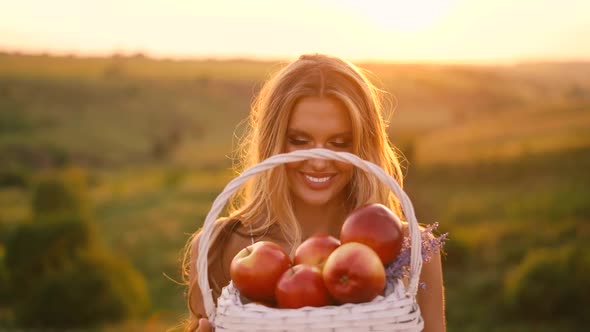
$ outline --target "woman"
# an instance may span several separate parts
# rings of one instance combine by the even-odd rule
[[[398,158],[389,142],[382,113],[379,91],[356,66],[335,56],[317,55],[304,55],[281,70],[264,85],[250,114],[250,130],[242,141],[241,170],[257,164],[275,154],[301,149],[322,148],[353,153],[378,165],[402,184],[402,175]],[[311,159],[277,167],[256,178],[235,197],[229,218],[217,220],[213,237],[213,245],[208,257],[210,286],[215,299],[219,296],[222,288],[229,283],[229,265],[235,254],[254,241],[269,240],[279,244],[288,252],[293,253],[298,244],[313,233],[326,232],[336,237],[347,214],[355,208],[368,203],[381,203],[402,215],[397,199],[383,183],[365,175],[352,165],[328,160]],[[420,281],[428,285],[418,291],[418,300],[425,323],[425,331],[445,331],[444,302],[440,254],[438,253],[423,265]],[[185,268],[188,279],[188,303],[190,314],[187,331],[211,332],[211,326],[206,319],[195,266],[199,236],[197,232],[188,244],[185,259]]]

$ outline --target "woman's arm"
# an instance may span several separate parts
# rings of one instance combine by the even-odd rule
[[[425,288],[419,287],[417,298],[425,325],[423,331],[428,332],[433,332],[446,331],[444,295],[444,290],[442,274],[441,256],[439,251],[431,257],[429,261],[423,264],[420,277],[420,283],[425,283]]]
[[[243,233],[238,222],[227,218],[223,218],[216,221],[214,226],[214,230],[211,238],[214,239],[211,250],[214,254],[209,253],[209,278],[210,284],[220,287],[224,287],[230,282],[229,277],[229,269],[231,261],[237,253],[251,243],[251,239],[249,233]],[[198,255],[198,244],[200,240],[201,233],[199,232],[193,240],[190,247],[189,268],[189,286],[188,301],[190,308],[190,326],[194,331],[199,325],[201,329],[195,330],[198,332],[206,332],[212,330],[210,324],[207,320],[207,314],[204,306],[201,289],[198,284],[198,271],[196,271],[196,263]],[[220,289],[212,289],[213,295],[215,297],[219,296]],[[212,265],[211,259],[215,261]]]
[[[189,270],[189,282],[188,301],[190,309],[190,314],[189,331],[202,332],[211,332],[212,329],[209,323],[206,319],[207,318],[203,302],[201,291],[197,281],[198,279],[198,272],[196,269],[196,262],[198,255],[198,244],[201,233],[198,233],[193,241],[190,249]]]

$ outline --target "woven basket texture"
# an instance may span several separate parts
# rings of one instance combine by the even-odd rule
[[[205,221],[199,243],[199,257],[197,257],[198,282],[203,296],[203,301],[209,321],[215,326],[215,331],[240,332],[272,331],[283,332],[294,332],[298,331],[315,332],[422,331],[424,324],[416,298],[418,280],[422,264],[420,231],[410,199],[391,176],[378,166],[349,153],[320,149],[309,149],[276,155],[248,169],[229,183],[214,202]],[[285,163],[305,160],[311,158],[334,160],[350,163],[366,172],[375,176],[389,187],[399,199],[408,223],[411,247],[410,276],[407,286],[402,280],[389,281],[386,287],[385,293],[370,302],[357,304],[348,304],[319,307],[308,307],[296,309],[280,309],[267,307],[256,303],[245,303],[232,283],[224,287],[215,307],[208,279],[207,253],[214,223],[231,196],[245,181],[254,175]]]

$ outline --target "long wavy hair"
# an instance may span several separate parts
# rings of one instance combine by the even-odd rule
[[[247,127],[237,148],[238,162],[236,168],[238,173],[276,154],[284,152],[288,123],[291,111],[299,100],[305,97],[327,97],[339,100],[348,110],[353,128],[352,152],[361,158],[373,162],[382,168],[402,185],[403,179],[399,156],[388,139],[386,116],[384,106],[384,93],[368,79],[368,73],[343,59],[321,54],[304,55],[281,69],[265,83],[252,105]],[[302,240],[302,232],[294,214],[285,167],[276,167],[255,177],[236,193],[229,204],[229,217],[219,221],[220,226],[230,220],[240,220],[245,227],[256,234],[277,226],[284,238],[294,250]],[[395,211],[403,218],[398,200],[385,185],[373,176],[368,176],[355,168],[348,188],[349,196],[347,209],[351,210],[363,204],[380,203]],[[209,264],[215,261],[221,250],[215,250],[216,237],[224,227],[216,227],[209,256]],[[188,276],[189,251],[193,236],[187,245],[184,261],[185,276]],[[189,304],[191,291],[196,285],[189,285]],[[191,318],[196,316],[191,308]],[[192,321],[193,328],[197,322]]]
[[[299,100],[305,97],[329,97],[339,100],[347,108],[352,122],[353,134],[353,153],[380,166],[401,183],[403,178],[398,155],[388,139],[386,122],[382,106],[383,96],[382,91],[372,84],[363,71],[346,60],[330,56],[317,54],[303,56],[281,70],[264,85],[252,107],[248,129],[240,143],[238,172],[257,164],[273,155],[284,152],[288,123],[291,111]],[[301,231],[294,214],[284,166],[276,168],[264,173],[249,183],[234,197],[230,210],[231,218],[241,220],[244,226],[252,227],[254,233],[276,225],[294,249],[301,240]],[[381,203],[400,213],[397,200],[387,187],[374,177],[364,175],[362,171],[355,169],[349,189],[349,210],[367,203]]]

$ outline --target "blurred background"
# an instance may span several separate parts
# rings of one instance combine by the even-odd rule
[[[343,1],[332,0],[268,1],[188,1],[68,1],[0,0],[0,273],[0,330],[153,331],[175,330],[187,313],[180,271],[183,248],[190,234],[200,227],[215,197],[232,177],[232,154],[254,96],[268,76],[301,54],[318,52],[339,55],[372,72],[373,81],[388,93],[390,138],[404,155],[405,185],[422,223],[440,222],[440,232],[450,232],[443,260],[449,331],[586,331],[590,304],[590,57],[590,2],[582,0],[542,1],[523,0]]]

